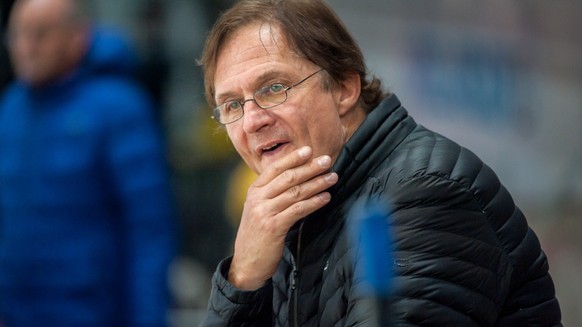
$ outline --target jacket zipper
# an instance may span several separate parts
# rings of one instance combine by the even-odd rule
[[[293,296],[293,327],[299,327],[298,320],[298,308],[299,282],[298,277],[299,273],[301,246],[302,232],[304,223],[302,222],[299,228],[298,237],[296,256],[296,259],[294,263],[293,270],[292,284]]]

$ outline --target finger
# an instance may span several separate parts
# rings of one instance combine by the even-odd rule
[[[312,197],[326,190],[338,182],[338,176],[336,172],[331,172],[316,177],[287,189],[278,196],[271,202],[273,206],[272,210],[275,212],[281,212],[296,203]]]
[[[274,219],[277,219],[281,225],[285,230],[289,230],[296,222],[312,213],[326,205],[331,200],[331,196],[329,192],[322,192],[304,200],[294,203],[286,209],[274,217]]]
[[[329,202],[330,196],[329,192],[324,191],[337,183],[338,179],[337,173],[332,172],[317,177],[289,189],[277,197],[268,201],[265,201],[253,209],[260,210],[260,217],[273,217],[273,219],[268,219],[268,223],[274,226],[279,226],[277,230],[285,231],[281,235],[285,235],[287,231],[295,222],[318,209],[322,207]]]
[[[254,181],[253,186],[256,187],[262,187],[266,185],[282,173],[287,170],[304,164],[311,158],[312,154],[312,148],[308,146],[304,146],[289,154],[280,160],[277,161],[272,164]]]
[[[299,193],[304,186],[302,184],[328,171],[331,166],[332,161],[330,156],[324,155],[309,161],[298,167],[285,170],[273,180],[265,191],[265,196],[268,198],[274,198],[286,192]],[[323,190],[319,190],[318,193]]]

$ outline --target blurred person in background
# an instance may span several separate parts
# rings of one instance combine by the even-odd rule
[[[9,21],[8,44],[16,79],[6,90],[0,103],[0,320],[5,327],[50,326],[124,326],[166,326],[169,301],[167,273],[176,247],[173,204],[164,147],[158,126],[154,120],[152,100],[133,80],[134,56],[127,40],[112,29],[104,29],[93,24],[87,3],[73,0],[19,0],[14,4]]]
[[[400,326],[561,326],[561,315],[546,257],[535,234],[528,226],[525,218],[493,171],[469,150],[416,123],[394,94],[383,90],[381,81],[368,73],[361,51],[339,18],[323,0],[242,0],[224,13],[210,32],[200,61],[203,67],[207,100],[213,108],[213,117],[224,126],[237,152],[258,176],[248,189],[232,256],[222,261],[215,272],[204,326],[375,326],[374,310],[390,312],[392,325]],[[355,277],[358,263],[349,255],[357,251],[347,237],[347,215],[355,201],[362,197],[381,201],[394,210],[388,219],[395,233],[393,300],[387,307],[377,307],[357,290],[363,281]]]

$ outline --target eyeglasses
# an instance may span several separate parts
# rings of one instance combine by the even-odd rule
[[[254,92],[252,99],[248,99],[241,101],[234,100],[226,102],[213,109],[213,113],[212,118],[224,125],[232,123],[243,117],[244,113],[244,106],[247,102],[251,101],[255,102],[257,106],[263,109],[269,109],[284,103],[287,99],[288,95],[288,91],[304,82],[324,69],[323,68],[306,77],[300,81],[290,86],[287,86],[280,83],[272,84],[261,88]]]

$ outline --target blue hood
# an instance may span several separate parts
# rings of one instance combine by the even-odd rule
[[[105,27],[99,26],[93,28],[88,52],[81,64],[80,70],[92,74],[106,73],[123,74],[130,74],[134,72],[136,68],[137,59],[136,54],[132,46],[126,37],[119,31],[111,27]]]
[[[127,37],[119,30],[110,26],[93,26],[90,32],[87,52],[76,69],[72,74],[59,78],[40,88],[32,87],[25,82],[17,78],[13,86],[24,90],[29,89],[38,94],[52,93],[57,89],[64,87],[68,87],[71,83],[75,83],[80,78],[88,76],[106,75],[125,76],[130,76],[136,73],[138,66],[138,59],[135,50]]]

